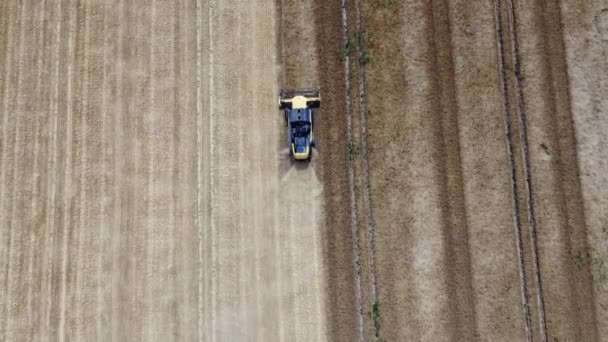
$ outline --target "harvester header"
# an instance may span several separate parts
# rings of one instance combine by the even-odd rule
[[[321,99],[320,94],[320,90],[317,88],[302,88],[300,89],[281,89],[279,96],[279,105],[282,109],[285,107],[290,107],[294,109],[298,109],[318,107],[320,104]]]

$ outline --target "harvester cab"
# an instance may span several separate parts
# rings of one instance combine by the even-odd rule
[[[320,89],[305,88],[307,89],[282,89],[279,98],[279,106],[284,112],[285,119],[288,130],[289,150],[294,159],[299,160],[306,160],[310,158],[311,154],[311,149],[314,145],[313,132],[314,121],[313,116],[316,111],[312,110],[320,106]]]

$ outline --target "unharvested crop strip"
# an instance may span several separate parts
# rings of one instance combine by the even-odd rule
[[[522,232],[521,219],[519,209],[519,196],[517,190],[517,181],[513,148],[513,143],[511,121],[511,115],[509,105],[509,99],[507,87],[504,50],[501,24],[502,22],[500,11],[500,0],[494,0],[495,29],[496,33],[499,76],[500,84],[500,89],[503,101],[503,106],[505,130],[505,136],[509,167],[512,194],[513,216],[516,239],[518,261],[520,281],[521,298],[522,302],[527,340],[532,342],[532,337],[530,311],[528,291],[526,281],[525,262],[523,256]]]
[[[351,231],[353,244],[353,252],[355,275],[355,296],[357,312],[359,341],[364,341],[361,287],[360,262],[360,244],[358,236],[359,232],[356,206],[354,176],[353,161],[349,157],[348,166],[348,177],[349,183],[350,205]],[[348,51],[345,51],[343,62],[345,85],[345,111],[347,130],[347,143],[349,147],[352,146],[353,139],[351,109],[350,88],[350,61]],[[341,24],[343,49],[347,49],[349,42],[349,37],[347,19],[347,15],[346,0],[341,0],[340,4],[341,14]]]
[[[367,117],[365,87],[365,68],[363,44],[363,35],[361,27],[361,0],[355,0],[356,41],[359,76],[359,98],[360,120],[360,147],[363,178],[363,196],[367,234],[367,244],[370,272],[370,282],[371,292],[373,331],[375,341],[380,340],[379,310],[378,306],[377,285],[375,263],[375,230],[373,220],[370,193],[370,182],[367,151],[367,134],[366,121]]]
[[[526,114],[524,106],[523,88],[521,82],[521,67],[516,29],[516,21],[513,3],[513,0],[507,0],[509,21],[512,60],[515,83],[515,96],[518,113],[521,150],[525,183],[528,218],[528,222],[530,226],[530,236],[532,248],[532,255],[537,292],[537,298],[540,332],[542,341],[547,341],[548,337],[547,335],[545,310],[539,259],[538,252],[535,212],[534,209],[532,183],[526,120]]]

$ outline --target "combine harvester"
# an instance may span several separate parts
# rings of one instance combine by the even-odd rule
[[[304,89],[281,89],[279,97],[279,103],[280,109],[284,111],[285,118],[288,129],[289,147],[289,153],[296,160],[309,160],[311,156],[311,148],[314,147],[313,132],[314,119],[313,118],[313,109],[320,107],[320,90],[316,88],[306,88]]]

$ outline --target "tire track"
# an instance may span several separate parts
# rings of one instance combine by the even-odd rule
[[[11,39],[14,35],[12,32],[11,18],[20,18],[19,25],[19,36],[21,36],[23,31],[22,24],[24,2],[19,7],[19,15],[12,15],[8,18],[7,29],[8,33],[7,38],[7,44],[5,61],[3,67],[5,73],[3,79],[4,89],[2,119],[2,144],[0,156],[0,223],[5,224],[7,228],[3,230],[3,235],[7,237],[3,237],[2,246],[4,251],[2,260],[3,268],[2,273],[3,279],[2,293],[4,298],[2,308],[2,324],[0,327],[0,332],[5,339],[8,333],[7,330],[10,327],[9,322],[9,306],[10,294],[9,292],[10,258],[12,238],[12,228],[7,221],[7,216],[8,210],[5,210],[5,199],[8,198],[6,188],[7,169],[6,164],[8,145],[8,130],[10,102],[9,101],[10,93],[9,89],[14,88],[9,86],[12,80],[14,53],[13,48],[14,44]]]
[[[42,213],[39,213],[40,189],[43,181],[39,171],[39,157],[40,151],[41,129],[40,117],[43,111],[41,102],[43,102],[44,94],[42,87],[42,66],[46,58],[46,48],[45,41],[47,30],[47,26],[45,25],[47,10],[47,1],[43,0],[37,10],[40,16],[39,22],[36,27],[38,31],[37,40],[35,45],[40,49],[35,53],[36,67],[35,95],[37,94],[33,110],[34,118],[34,143],[33,162],[31,171],[32,177],[30,185],[32,192],[30,201],[31,215],[29,225],[36,236],[36,242],[31,244],[28,255],[30,255],[28,267],[28,279],[30,280],[27,292],[27,316],[30,322],[36,323],[40,324],[40,318],[34,316],[34,312],[33,303],[37,301],[42,286],[41,282],[35,285],[37,277],[34,269],[40,259],[40,254],[36,252],[42,250],[42,239],[38,239],[39,233],[36,227]],[[35,329],[30,329],[28,339],[33,341],[35,334]],[[41,303],[36,303],[38,307]]]
[[[127,35],[125,44],[128,52],[128,62],[125,68],[125,105],[127,133],[125,139],[127,149],[125,162],[128,176],[124,185],[132,188],[127,192],[126,205],[126,219],[125,223],[126,237],[123,247],[128,263],[124,272],[128,274],[125,284],[125,300],[126,304],[123,310],[126,312],[129,326],[120,326],[124,331],[123,336],[136,336],[141,339],[144,333],[144,326],[141,317],[145,315],[145,303],[143,291],[146,285],[145,273],[146,233],[142,230],[140,221],[145,221],[146,202],[147,198],[145,189],[146,175],[145,161],[146,156],[142,141],[145,139],[143,123],[144,112],[147,108],[148,98],[144,95],[148,85],[146,76],[149,71],[142,56],[146,56],[146,43],[151,40],[145,36],[145,23],[149,22],[147,7],[133,1],[129,1],[127,25]],[[131,181],[131,179],[139,179],[139,181]]]
[[[103,248],[105,227],[99,228],[102,224],[103,218],[102,208],[106,199],[106,192],[104,186],[105,179],[104,138],[104,89],[105,80],[104,76],[105,32],[106,11],[105,4],[92,2],[87,5],[85,12],[85,32],[84,43],[87,47],[84,51],[83,70],[86,81],[82,87],[83,97],[87,98],[82,103],[81,124],[83,128],[82,133],[82,157],[86,164],[78,165],[82,169],[84,202],[82,210],[84,214],[83,225],[79,227],[81,238],[81,257],[80,279],[81,285],[79,303],[81,308],[79,333],[83,339],[94,337],[100,339],[97,329],[98,325],[103,326],[104,322],[101,310],[103,306],[99,299],[101,292],[107,288],[107,284],[100,280],[101,262],[106,255]],[[97,324],[88,324],[94,320]]]
[[[375,231],[370,194],[371,190],[367,152],[367,107],[365,89],[365,58],[367,58],[363,49],[364,41],[364,34],[361,25],[361,0],[355,0],[355,21],[356,43],[358,70],[359,92],[359,106],[360,116],[359,120],[360,130],[360,146],[363,182],[363,199],[367,237],[366,239],[367,243],[371,298],[373,335],[375,341],[381,340],[380,325],[380,312],[377,291],[377,281],[375,261]]]
[[[22,4],[19,8],[19,15],[12,15],[10,6],[9,9],[9,15],[6,19],[7,23],[7,29],[5,55],[3,66],[3,96],[2,125],[2,137],[0,157],[0,223],[4,225],[6,221],[5,199],[8,198],[6,188],[6,166],[8,139],[9,107],[10,82],[12,79],[12,68],[14,56],[14,44],[11,38],[15,35],[12,31],[13,26],[17,24],[12,25],[11,19],[16,18],[21,18],[24,4]],[[0,328],[0,332],[1,336],[5,337],[8,323],[8,287],[9,281],[8,274],[10,266],[9,258],[10,256],[11,232],[10,228],[3,230],[2,247],[3,252],[2,265],[3,266],[2,273],[2,292],[4,305],[2,305],[2,320]],[[9,5],[14,3],[9,1]],[[21,25],[18,29],[21,30]]]
[[[355,273],[355,299],[357,312],[358,330],[358,341],[364,341],[364,333],[361,279],[359,240],[359,232],[355,193],[355,184],[352,157],[348,163],[348,179],[350,199],[350,217],[352,238],[353,258]],[[348,53],[344,53],[343,65],[345,93],[345,114],[347,130],[347,144],[352,150],[353,142],[352,121],[351,117],[350,78],[350,57]],[[348,28],[346,0],[340,0],[342,39],[343,48],[347,49],[350,45],[350,40]]]
[[[497,69],[498,58],[495,49],[487,50],[487,44],[497,45],[495,12],[493,2],[474,2],[457,0],[448,4],[452,27],[452,42],[454,50],[459,52],[454,54],[455,90],[459,118],[458,122],[462,173],[464,174],[464,199],[467,217],[468,243],[471,256],[471,279],[475,317],[475,326],[480,337],[486,339],[525,340],[525,319],[522,315],[520,281],[514,224],[512,211],[503,209],[512,207],[512,189],[507,171],[509,163],[506,144],[504,121],[504,108],[500,78]]]
[[[18,150],[21,145],[21,134],[24,130],[25,123],[19,110],[24,106],[21,102],[23,95],[22,85],[24,76],[24,64],[21,59],[24,55],[24,42],[26,38],[25,20],[24,15],[26,11],[26,2],[23,2],[20,11],[20,31],[18,53],[18,64],[15,85],[16,90],[13,98],[16,103],[9,107],[10,112],[13,113],[14,128],[12,145],[13,149],[12,181],[9,183],[12,185],[10,207],[11,208],[8,217],[8,251],[6,275],[5,281],[6,283],[7,299],[5,303],[6,307],[5,311],[7,316],[5,330],[8,336],[8,340],[15,338],[11,333],[16,330],[13,326],[13,321],[18,314],[9,309],[9,302],[12,309],[18,310],[20,305],[17,301],[19,297],[13,294],[13,285],[11,281],[13,277],[14,260],[13,253],[17,253],[19,257],[22,254],[20,250],[15,251],[14,245],[16,240],[20,247],[23,237],[23,233],[20,229],[15,229],[15,219],[17,208],[16,202],[21,202],[21,192],[17,190],[17,180],[22,172],[18,168],[21,164],[18,160]],[[3,160],[6,160],[6,155],[3,151]],[[17,258],[18,263],[22,262],[22,258]],[[8,110],[5,113],[7,117],[10,115]]]
[[[72,97],[73,73],[74,48],[75,14],[75,10],[72,0],[70,0],[69,17],[67,61],[66,60],[67,69],[66,78],[67,82],[66,91],[66,137],[64,151],[65,149],[65,161],[63,170],[65,174],[63,185],[62,204],[63,209],[62,218],[63,233],[62,240],[62,254],[61,259],[62,263],[60,275],[61,282],[60,291],[58,333],[58,337],[61,342],[65,339],[66,303],[68,254],[68,238],[71,227],[69,223],[69,215],[71,211],[71,202],[69,199],[72,195],[71,189],[72,177],[71,173],[72,155],[72,122],[73,118]]]
[[[280,238],[280,232],[282,228],[279,223],[283,221],[283,211],[279,210],[281,201],[278,192],[272,203],[273,217],[273,221],[272,240],[274,241],[273,252],[275,263],[273,278],[273,282],[276,288],[276,293],[282,294],[285,291],[280,276],[283,265],[282,248]],[[284,16],[283,12],[284,6],[284,0],[275,0],[275,14],[277,24],[275,32],[276,36],[276,47],[277,63],[280,67],[277,78],[278,88],[280,89],[286,86],[285,57],[284,35],[283,24]],[[284,308],[283,301],[279,299],[277,302],[277,320],[282,322],[286,309]],[[277,335],[279,341],[286,341],[286,330],[284,324],[278,324],[276,328],[278,331]],[[273,181],[273,188],[278,189],[281,187],[280,180],[278,179]],[[282,136],[279,142],[283,141]]]
[[[298,299],[299,290],[302,283],[298,274],[303,273],[302,269],[296,266],[300,258],[296,244],[298,224],[300,223],[298,219],[298,213],[300,208],[292,202],[289,206],[285,221],[289,228],[286,240],[289,240],[287,261],[288,259],[288,266],[282,271],[298,269],[300,271],[290,275],[286,291],[292,319],[291,322],[287,321],[282,323],[288,326],[288,329],[291,328],[291,337],[296,341],[301,341],[302,337],[302,331],[297,329],[301,324],[299,319],[302,315],[302,310],[300,301]],[[277,281],[281,282],[283,278],[279,277]],[[291,324],[285,324],[288,322]]]
[[[524,101],[521,78],[521,67],[516,30],[515,15],[513,0],[507,0],[510,39],[514,81],[516,106],[517,110],[520,136],[521,153],[523,161],[523,169],[525,182],[527,213],[528,211],[528,222],[530,230],[531,247],[536,289],[539,321],[540,335],[542,341],[548,341],[545,313],[545,309],[538,251],[536,221],[533,198],[532,185],[532,181],[527,130],[526,123],[526,114],[524,106]]]
[[[281,280],[279,278],[283,265],[279,237],[281,228],[279,223],[282,221],[282,211],[278,209],[280,208],[279,195],[277,194],[272,204],[272,209],[274,213],[273,236],[275,242],[274,245],[274,260],[276,260],[273,277],[277,293],[284,293],[284,287]],[[277,320],[282,322],[286,311],[282,300],[277,300]],[[285,328],[283,324],[278,324],[277,331],[278,329],[278,341],[287,341]],[[275,184],[275,188],[279,190],[280,186],[278,179]]]
[[[238,259],[237,265],[235,268],[239,270],[237,280],[240,285],[237,291],[238,314],[235,314],[236,318],[240,323],[242,335],[251,334],[250,322],[247,318],[251,306],[248,294],[250,288],[251,280],[249,280],[247,275],[249,267],[245,267],[249,262],[244,258],[250,254],[246,252],[246,242],[245,235],[242,229],[237,228],[238,232],[236,238],[238,242],[238,247],[237,251]],[[238,203],[247,203],[248,194],[253,193],[249,191],[247,184],[242,180],[251,179],[249,172],[251,169],[251,162],[249,154],[245,146],[252,146],[257,142],[251,142],[250,132],[251,133],[249,121],[248,123],[245,118],[236,123],[236,132],[244,132],[239,134],[239,138],[236,142],[237,155],[236,168],[238,196]],[[240,45],[239,54],[234,56],[236,65],[241,65],[254,72],[249,60],[243,56],[254,56],[253,40],[247,40]],[[238,219],[235,223],[240,227],[246,227],[251,229],[256,227],[255,222],[251,222],[252,215],[251,208],[246,205],[238,205]],[[233,86],[236,93],[235,99],[235,103],[245,103],[249,88],[243,77],[238,79]],[[240,18],[233,26],[236,37],[242,37],[244,32],[252,32],[252,28],[250,22],[250,18]],[[253,248],[258,247],[253,244]]]
[[[211,257],[210,288],[211,290],[209,296],[211,306],[210,313],[210,327],[211,341],[217,341],[217,324],[216,320],[217,306],[217,289],[219,285],[218,280],[219,275],[217,254],[218,233],[215,224],[215,131],[215,101],[214,90],[215,86],[214,81],[214,69],[215,65],[214,58],[215,47],[214,42],[214,14],[215,0],[208,0],[207,12],[208,22],[208,42],[209,46],[208,57],[209,70],[208,68],[208,102],[209,110],[208,114],[209,120],[208,124],[209,134],[209,192],[208,196],[209,202],[209,210],[208,210],[211,241],[210,251]]]
[[[511,122],[510,103],[508,92],[508,87],[506,77],[505,61],[503,41],[501,10],[500,0],[494,0],[494,11],[495,15],[499,79],[501,87],[501,92],[503,99],[503,109],[505,129],[505,135],[511,184],[513,210],[514,210],[513,218],[515,231],[520,281],[520,288],[523,311],[525,323],[525,330],[528,342],[533,340],[532,334],[529,297],[526,280],[526,276],[522,238],[522,227],[519,209],[519,195],[517,189],[517,182],[515,160],[513,149],[513,143]]]
[[[277,293],[284,294],[286,289],[280,276],[285,268],[283,261],[284,259],[285,250],[282,245],[281,231],[284,230],[280,223],[285,222],[285,212],[279,209],[283,200],[278,193],[274,202],[273,201],[274,221],[275,228],[273,232],[274,236],[274,258],[276,261],[275,274],[273,275]],[[284,0],[275,0],[278,26],[276,30],[277,40],[277,49],[278,63],[280,66],[278,77],[279,90],[287,86],[287,58],[285,58],[285,35],[284,22],[286,5]],[[282,323],[284,317],[288,315],[289,309],[285,308],[284,301],[280,299],[277,302],[277,317]],[[288,332],[288,328],[283,324],[278,324],[278,339],[282,341],[286,340]],[[281,187],[280,179],[276,185],[276,190]],[[286,136],[281,135],[279,142],[282,142]],[[287,307],[291,309],[294,307],[290,302]],[[286,288],[294,288],[293,283]]]
[[[102,72],[102,96],[100,109],[101,113],[101,164],[101,199],[99,205],[98,213],[101,217],[97,233],[101,241],[96,263],[97,270],[96,281],[97,285],[96,302],[97,306],[96,315],[96,335],[98,339],[107,340],[111,339],[111,333],[103,328],[110,327],[111,318],[108,313],[108,296],[111,296],[112,284],[108,284],[103,280],[109,278],[106,269],[110,269],[108,259],[111,263],[111,258],[104,258],[103,251],[111,250],[112,244],[112,234],[107,232],[109,226],[111,208],[109,204],[114,200],[110,193],[110,173],[113,167],[108,151],[111,147],[112,136],[107,133],[113,131],[108,129],[112,118],[108,118],[108,102],[112,95],[110,75],[115,71],[115,63],[108,63],[108,56],[114,52],[112,44],[117,41],[116,37],[112,37],[113,11],[108,18],[108,10],[104,2],[102,9],[103,15],[101,41],[103,45],[101,54]],[[114,3],[109,6],[117,8]]]
[[[76,245],[76,251],[75,270],[70,264],[71,272],[75,273],[73,289],[70,285],[69,292],[75,295],[72,299],[75,314],[69,318],[74,320],[73,327],[75,339],[80,340],[84,339],[82,328],[85,312],[83,305],[85,298],[83,294],[85,283],[82,279],[86,277],[85,269],[82,265],[85,260],[83,246],[87,231],[89,227],[85,219],[89,216],[86,180],[88,176],[89,164],[87,158],[88,152],[87,140],[89,135],[88,128],[89,124],[86,113],[89,108],[89,97],[88,86],[90,77],[89,72],[90,28],[90,4],[81,3],[82,8],[78,9],[83,13],[78,23],[84,22],[84,27],[81,31],[84,41],[82,46],[78,41],[76,49],[80,51],[82,60],[77,62],[77,71],[76,76],[81,82],[78,86],[78,93],[76,97],[76,119],[80,121],[79,131],[76,132],[76,140],[79,144],[74,153],[76,157],[80,157],[78,166],[74,166],[79,178],[76,191],[78,195],[78,225],[74,226]],[[77,51],[77,61],[79,56]]]
[[[175,310],[175,321],[172,327],[174,339],[183,340],[193,340],[199,338],[198,312],[199,304],[198,298],[199,256],[199,221],[197,208],[198,198],[198,178],[203,175],[197,174],[199,150],[197,133],[199,118],[197,105],[199,81],[197,81],[198,65],[197,18],[201,11],[196,9],[197,3],[193,2],[175,4],[173,12],[173,34],[174,38],[172,62],[174,87],[171,91],[173,118],[173,128],[172,132],[174,163],[172,167],[171,183],[173,187],[172,196],[174,204],[173,226],[175,232],[171,239],[171,252],[172,260],[171,271],[172,281],[171,286],[176,290],[171,310]]]
[[[151,213],[151,223],[149,227],[152,236],[151,253],[152,272],[149,276],[157,279],[150,287],[152,319],[148,325],[151,335],[164,339],[171,339],[177,337],[176,324],[179,320],[176,310],[176,301],[177,295],[174,283],[176,276],[174,272],[175,262],[173,255],[176,234],[175,199],[175,171],[177,170],[175,160],[178,155],[174,133],[177,119],[175,90],[177,86],[175,73],[176,43],[175,18],[176,8],[174,3],[155,1],[152,20],[151,37],[151,79],[150,138],[150,160],[152,183],[150,203]]]
[[[113,215],[112,226],[112,269],[117,271],[112,273],[111,302],[111,311],[110,326],[112,341],[118,341],[120,337],[125,338],[124,327],[130,325],[129,315],[121,311],[122,303],[127,302],[128,291],[121,286],[123,278],[125,273],[130,261],[124,254],[124,244],[129,236],[123,237],[122,230],[127,224],[130,210],[129,191],[125,195],[126,181],[129,174],[128,164],[125,160],[125,156],[129,156],[128,136],[129,132],[128,121],[122,118],[129,113],[129,108],[126,102],[121,100],[127,92],[124,68],[130,56],[125,35],[129,30],[127,12],[129,8],[124,0],[117,0],[114,7],[118,13],[117,24],[117,54],[116,73],[113,86],[117,95],[112,110],[112,125],[115,137],[112,141],[111,148],[113,156],[113,198],[112,211]]]
[[[283,322],[282,317],[277,317],[275,311],[276,303],[273,299],[275,279],[272,264],[274,243],[267,243],[272,240],[274,227],[279,223],[273,221],[273,215],[261,210],[253,209],[254,225],[259,228],[253,240],[255,247],[251,278],[252,284],[257,284],[252,292],[256,299],[251,301],[254,313],[249,314],[248,320],[253,322],[255,334],[250,334],[257,340],[276,340],[278,335],[276,329],[269,320],[264,318],[266,313],[272,313],[278,322]],[[278,194],[273,186],[275,180],[266,176],[268,170],[278,170],[275,160],[274,149],[259,149],[254,153],[251,168],[255,180],[250,192],[256,195],[252,200],[257,203],[268,203],[264,206],[273,209],[272,203],[267,198],[268,189],[270,189],[272,198],[276,198]],[[259,85],[257,80],[263,79],[266,72],[260,61],[276,61],[274,54],[277,48],[275,45],[277,41],[276,36],[270,34],[259,42],[261,53],[258,61],[254,61],[254,71],[247,83],[250,90],[260,86],[260,90],[264,94],[276,94],[276,84],[270,82]],[[272,21],[263,19],[273,17],[276,13],[276,1],[263,6],[257,6],[251,22],[252,27],[262,27],[263,32],[278,34],[273,24],[280,21],[279,17]],[[252,118],[251,127],[254,127],[253,136],[253,144],[262,145],[268,143],[267,132],[277,131],[274,116],[268,116],[266,120]],[[265,95],[252,100],[254,108],[268,108],[268,102]],[[277,108],[273,106],[269,108]]]
[[[51,82],[54,86],[49,104],[50,122],[50,130],[51,142],[49,145],[47,168],[47,174],[49,178],[47,184],[47,199],[46,203],[47,213],[46,221],[47,225],[46,229],[48,233],[47,252],[47,260],[46,267],[47,271],[45,279],[47,285],[46,290],[46,298],[44,315],[44,324],[40,324],[40,337],[45,336],[51,336],[50,332],[51,310],[53,306],[53,272],[55,265],[54,261],[55,248],[55,237],[56,229],[55,224],[56,186],[58,150],[57,148],[58,134],[59,100],[59,70],[61,50],[61,37],[63,17],[62,8],[63,1],[58,2],[57,11],[53,16],[56,20],[56,47],[55,54],[54,77],[50,77]]]
[[[218,4],[217,11],[212,19],[217,19],[217,34],[214,38],[219,58],[214,68],[218,81],[214,90],[217,103],[214,115],[217,120],[214,129],[217,158],[216,165],[218,171],[214,186],[214,218],[217,223],[217,277],[213,277],[218,283],[216,295],[217,309],[216,313],[217,335],[218,340],[243,339],[249,333],[247,323],[241,321],[241,304],[241,287],[245,285],[239,268],[245,256],[241,255],[240,236],[242,230],[252,231],[256,228],[251,225],[240,227],[241,208],[248,208],[250,204],[245,201],[239,191],[244,180],[240,178],[239,161],[243,154],[241,141],[250,135],[249,130],[237,135],[241,121],[247,119],[247,112],[243,112],[243,81],[249,78],[252,71],[247,69],[245,65],[239,64],[244,58],[239,52],[250,47],[246,42],[256,38],[256,31],[244,32],[243,25],[249,18],[250,4]],[[234,25],[228,25],[224,23],[234,23]],[[252,92],[252,96],[257,94]]]
[[[257,331],[255,335],[256,340],[263,340],[267,334],[262,317],[264,310],[262,303],[263,298],[261,289],[258,285],[252,292],[255,296],[255,312],[250,314],[246,318],[253,321]],[[256,180],[250,190],[252,193],[256,194],[255,202],[260,202],[264,200],[262,197],[263,193],[262,185],[264,181],[261,168],[262,168],[261,162],[268,159],[263,159],[262,152],[259,148],[254,157],[254,163],[252,167],[255,173]],[[254,246],[256,246],[253,262],[251,280],[255,284],[262,284],[262,263],[263,254],[260,250],[261,243],[264,239],[260,238],[260,234],[256,234],[254,238]],[[259,133],[263,131],[260,120],[256,120],[252,125],[255,129],[254,143],[264,143]],[[255,227],[265,227],[265,223],[260,215],[264,215],[255,209],[253,213]],[[253,26],[255,27],[259,25],[255,16]],[[256,108],[262,106],[255,101],[254,104]],[[256,75],[256,79],[260,76]]]
[[[196,39],[197,43],[196,50],[196,73],[197,77],[196,82],[197,86],[196,93],[196,111],[197,115],[196,130],[196,151],[197,155],[196,168],[197,171],[196,176],[197,185],[196,198],[196,216],[195,225],[197,226],[198,240],[198,277],[197,290],[198,308],[197,331],[199,340],[204,340],[206,335],[205,318],[204,305],[207,298],[204,283],[204,270],[207,269],[204,255],[204,251],[206,247],[207,237],[203,213],[203,166],[203,148],[204,150],[202,131],[203,133],[202,86],[202,18],[202,0],[196,0]]]
[[[150,256],[152,233],[150,227],[151,217],[151,187],[152,177],[150,165],[152,156],[151,142],[150,115],[152,105],[150,101],[152,61],[151,10],[152,0],[143,0],[138,2],[131,2],[130,12],[133,16],[131,28],[128,38],[132,39],[130,61],[132,65],[127,72],[127,88],[132,99],[127,99],[129,108],[128,115],[129,134],[128,139],[130,147],[127,161],[129,165],[129,177],[127,185],[132,187],[127,201],[132,202],[129,206],[127,226],[128,231],[128,239],[126,244],[127,255],[130,260],[129,270],[130,280],[126,284],[129,294],[127,309],[130,315],[131,327],[125,327],[125,336],[135,336],[139,339],[145,339],[149,332],[150,313],[153,303],[149,297],[151,283],[154,279],[150,277],[150,266],[152,262]]]
[[[154,200],[153,196],[156,180],[156,176],[154,158],[154,144],[155,128],[153,115],[155,88],[154,73],[155,56],[154,45],[156,37],[154,24],[156,15],[156,0],[151,0],[148,7],[150,15],[145,25],[150,27],[146,31],[147,54],[145,55],[149,58],[146,62],[146,78],[148,78],[148,97],[146,103],[147,105],[143,116],[142,123],[146,138],[146,146],[141,149],[148,149],[146,189],[145,200],[145,223],[142,228],[146,230],[145,237],[145,273],[143,281],[144,291],[144,309],[147,313],[147,322],[152,324],[146,324],[142,321],[142,335],[144,340],[150,341],[152,337],[152,326],[156,324],[153,314],[155,313],[154,302],[159,299],[152,297],[152,286],[149,282],[153,277],[153,244],[155,240],[152,225],[152,220],[153,212],[152,208]]]
[[[55,182],[55,172],[51,166],[52,154],[55,148],[53,138],[56,116],[54,112],[54,85],[58,79],[53,80],[56,54],[55,50],[56,36],[56,25],[53,19],[61,17],[56,11],[57,3],[46,1],[43,9],[45,17],[42,22],[41,35],[40,41],[43,47],[42,59],[39,70],[40,74],[40,81],[39,88],[40,96],[37,109],[38,116],[43,117],[42,122],[36,130],[40,130],[41,140],[39,150],[40,156],[35,160],[39,163],[33,171],[38,174],[39,181],[34,183],[37,193],[33,196],[37,201],[31,206],[39,208],[39,212],[34,224],[39,235],[34,254],[36,258],[34,264],[36,288],[32,295],[32,316],[36,323],[30,330],[30,340],[37,339],[48,335],[45,331],[47,312],[51,298],[47,294],[47,285],[51,280],[50,275],[47,271],[51,264],[49,256],[53,247],[49,242],[51,233],[48,229],[49,207],[50,183]]]

